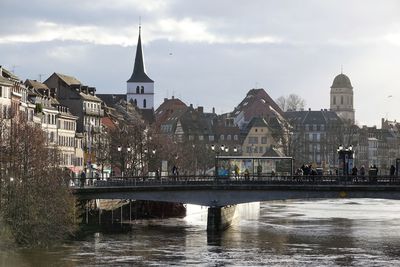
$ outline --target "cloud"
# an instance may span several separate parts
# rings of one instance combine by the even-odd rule
[[[72,41],[102,45],[116,45],[127,46],[136,44],[136,38],[137,32],[131,27],[114,28],[91,25],[86,25],[82,26],[67,24],[58,24],[54,22],[44,21],[40,21],[31,26],[28,32],[4,35],[0,37],[0,44],[17,43],[31,43],[55,41]],[[277,43],[282,42],[280,38],[272,36],[225,36],[221,34],[212,33],[206,23],[197,21],[187,18],[181,20],[177,20],[169,18],[156,21],[155,23],[146,25],[146,37],[145,42],[149,42],[161,39],[166,39],[170,41],[183,42],[199,42],[223,44],[235,43],[240,44],[250,44]]]

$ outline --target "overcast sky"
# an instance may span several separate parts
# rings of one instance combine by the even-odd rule
[[[380,118],[400,119],[400,64],[400,1],[336,0],[269,1],[263,0],[201,0],[172,0],[168,1],[156,0],[29,0],[0,0],[0,64],[12,70],[23,79],[46,79],[53,71],[75,76],[83,83],[97,88],[97,93],[126,93],[126,81],[132,73],[138,32],[139,17],[141,17],[145,62],[148,75],[155,81],[155,93],[156,108],[167,97],[174,95],[189,104],[204,106],[207,111],[214,107],[218,113],[230,111],[244,98],[248,90],[255,88],[263,88],[275,99],[282,95],[297,94],[306,99],[306,107],[315,110],[329,107],[329,92],[334,77],[341,72],[341,65],[353,84],[355,97],[356,120],[359,124],[380,125]]]

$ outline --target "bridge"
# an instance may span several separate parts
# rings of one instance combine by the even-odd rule
[[[352,176],[261,176],[232,177],[200,176],[171,176],[155,178],[151,177],[115,177],[104,180],[87,180],[85,186],[79,186],[78,180],[71,188],[74,195],[83,200],[98,199],[130,199],[195,204],[209,207],[208,225],[212,228],[223,228],[225,215],[221,213],[224,207],[230,207],[237,204],[262,201],[295,199],[332,198],[365,198],[400,199],[400,178],[392,176],[360,177]]]

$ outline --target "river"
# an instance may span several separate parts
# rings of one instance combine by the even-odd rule
[[[218,236],[207,236],[204,220],[196,220],[192,218],[159,220],[135,223],[132,232],[123,234],[94,234],[58,247],[47,250],[29,249],[22,249],[15,251],[0,252],[0,266],[163,266],[167,265],[186,266],[315,266],[400,266],[400,201],[369,199],[334,199],[336,200],[286,201],[264,202],[248,216]]]

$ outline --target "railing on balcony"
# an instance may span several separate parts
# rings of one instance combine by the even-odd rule
[[[84,108],[83,110],[87,115],[102,116],[100,117],[104,116],[104,110],[100,109],[88,108]]]

